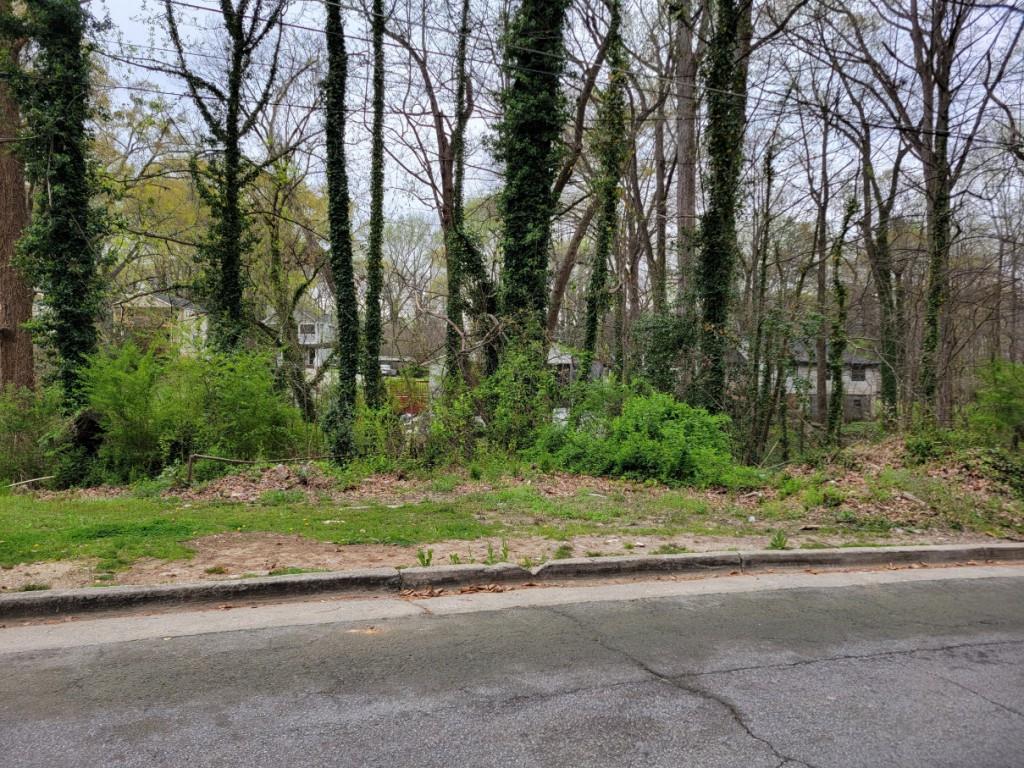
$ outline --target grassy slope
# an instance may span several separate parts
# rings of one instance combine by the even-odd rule
[[[0,567],[33,561],[97,557],[100,571],[123,569],[142,556],[170,559],[190,558],[189,540],[202,535],[234,531],[292,533],[340,544],[376,543],[418,545],[449,539],[468,540],[492,536],[535,535],[557,540],[588,533],[637,535],[762,536],[784,530],[796,546],[820,546],[823,537],[846,544],[884,544],[892,534],[964,531],[1014,537],[1024,536],[1024,504],[1001,487],[969,473],[936,465],[859,467],[856,454],[832,465],[780,474],[770,486],[752,493],[714,493],[579,480],[565,496],[553,497],[542,489],[544,475],[494,478],[489,484],[468,482],[463,473],[439,474],[421,479],[406,502],[395,504],[355,496],[332,500],[327,493],[310,502],[302,493],[279,491],[264,492],[256,503],[189,501],[174,498],[119,496],[109,498],[0,496]]]

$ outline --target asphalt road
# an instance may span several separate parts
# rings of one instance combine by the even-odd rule
[[[877,578],[786,576],[710,580],[709,585],[642,585],[560,593],[550,589],[442,600],[291,604],[282,606],[0,629],[0,766],[99,767],[416,766],[610,766],[726,767],[833,766],[1023,767],[1024,763],[1024,569],[1005,568]]]

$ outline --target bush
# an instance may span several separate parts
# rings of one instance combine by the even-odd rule
[[[357,455],[364,457],[384,457],[397,458],[402,455],[405,444],[405,436],[402,423],[390,404],[377,409],[371,409],[361,404],[358,406],[353,431],[353,439]]]
[[[132,344],[127,344],[119,349],[108,350],[95,357],[83,374],[83,384],[88,397],[88,406],[95,413],[104,435],[98,456],[112,475],[120,479],[132,479],[153,474],[163,465],[163,453],[161,445],[161,431],[154,394],[161,367],[152,353],[142,353]]]
[[[932,429],[918,432],[907,436],[904,442],[904,457],[907,464],[911,466],[920,465],[949,455],[952,450],[951,433]]]
[[[447,393],[433,404],[432,409],[426,455],[428,463],[441,464],[451,460],[471,460],[475,454],[477,442],[484,436],[483,427],[484,423],[477,413],[478,404],[472,391],[461,389]]]
[[[680,350],[692,349],[696,338],[696,329],[691,321],[681,316],[669,313],[642,314],[637,320],[633,329],[634,341],[641,360],[641,370],[644,377],[654,388],[662,392],[671,393],[677,389],[679,384],[677,371],[680,361]]]
[[[427,457],[431,463],[472,459],[484,442],[484,449],[496,452],[514,453],[532,447],[545,426],[550,424],[556,389],[555,378],[536,345],[506,349],[500,367],[478,387],[472,390],[460,388],[450,391],[433,406]]]
[[[540,429],[550,423],[556,387],[556,382],[542,349],[535,345],[513,347],[505,352],[500,367],[477,389],[487,438],[492,446],[513,452],[532,446]]]
[[[56,389],[46,389],[35,391],[10,386],[0,390],[0,480],[5,484],[52,474],[55,463],[53,447],[68,426],[60,412],[60,392]]]
[[[573,416],[571,425],[563,430],[553,427],[547,428],[538,444],[538,450],[553,455],[557,464],[570,471],[640,480],[654,479],[667,484],[719,485],[732,486],[758,484],[761,480],[754,471],[736,465],[732,458],[728,416],[712,415],[702,409],[692,407],[662,393],[626,395],[618,415],[609,413],[609,405],[614,402],[612,385],[596,384],[597,394],[583,399]]]
[[[1005,361],[996,361],[982,368],[979,373],[981,384],[976,395],[976,400],[969,412],[969,422],[973,431],[993,442],[1001,442],[1017,450],[1024,439],[1024,365]]]
[[[299,411],[274,387],[273,364],[268,355],[247,353],[182,356],[173,351],[159,356],[151,351],[143,353],[131,344],[96,355],[83,375],[89,406],[104,433],[98,455],[103,474],[111,480],[121,481],[153,476],[170,463],[183,462],[193,453],[206,453],[241,459],[278,458],[322,451],[322,440],[316,428],[303,422]]]

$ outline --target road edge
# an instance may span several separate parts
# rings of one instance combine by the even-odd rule
[[[582,558],[552,560],[530,570],[511,564],[388,568],[164,585],[100,587],[0,594],[0,620],[64,616],[86,613],[270,598],[287,598],[331,594],[395,593],[478,586],[499,583],[527,583],[656,575],[732,571],[740,572],[782,568],[844,568],[922,565],[948,565],[1024,561],[1024,543],[1004,542],[981,545],[941,545],[794,550],[767,550]]]

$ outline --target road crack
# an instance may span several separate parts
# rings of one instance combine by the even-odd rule
[[[754,732],[737,705],[726,697],[696,685],[683,682],[687,675],[674,677],[663,674],[644,661],[625,650],[608,642],[597,630],[578,617],[557,607],[549,606],[548,610],[557,615],[570,621],[587,633],[592,640],[603,649],[618,655],[643,671],[658,682],[715,704],[726,710],[732,720],[752,739],[764,745],[779,762],[773,768],[782,768],[787,765],[804,766],[806,768],[817,768],[811,764],[781,752],[769,739]]]
[[[935,675],[939,678],[959,688],[1008,713],[1024,719],[1024,713],[1014,708],[992,699],[974,689],[947,677],[943,675]]]
[[[990,641],[978,643],[961,643],[932,647],[902,650],[881,651],[863,654],[847,654],[787,662],[755,665],[682,673],[678,678],[723,675],[751,671],[788,669],[804,666],[844,661],[869,660],[897,656],[906,656],[929,653],[939,653],[964,649],[1008,645],[1021,645],[1024,640],[1007,640],[1005,641]]]

